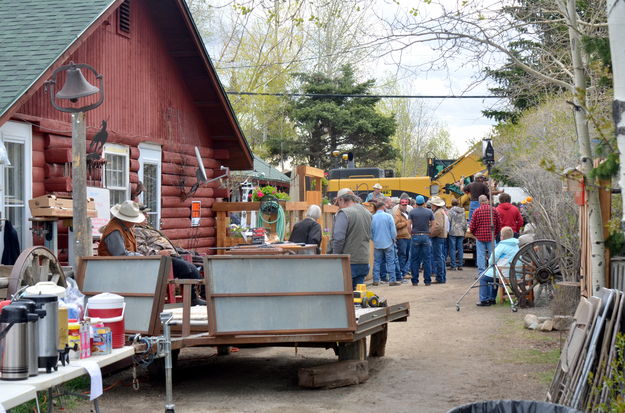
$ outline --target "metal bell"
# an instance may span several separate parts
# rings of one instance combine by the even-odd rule
[[[85,78],[78,67],[70,67],[66,72],[66,81],[62,89],[56,93],[56,99],[68,99],[73,102],[77,102],[78,98],[89,96],[97,93],[101,90],[99,88],[90,84]]]

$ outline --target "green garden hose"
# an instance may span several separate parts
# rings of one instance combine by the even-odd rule
[[[268,201],[272,203],[274,202],[277,206],[277,216],[275,220],[267,220],[262,216],[264,215],[263,208],[259,209],[257,216],[257,227],[262,227],[266,224],[276,224],[276,232],[279,238],[280,242],[284,241],[285,229],[285,216],[283,208],[277,202],[273,201]]]

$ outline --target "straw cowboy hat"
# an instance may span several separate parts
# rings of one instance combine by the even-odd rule
[[[431,204],[440,207],[444,207],[445,205],[445,201],[441,198],[438,196],[433,196],[429,200]]]
[[[378,183],[377,183],[373,185],[373,188],[376,189],[382,189],[382,185]]]
[[[111,214],[115,217],[121,220],[134,223],[140,223],[144,221],[146,216],[141,212],[139,204],[129,200],[127,200],[122,203],[114,206],[110,209]]]

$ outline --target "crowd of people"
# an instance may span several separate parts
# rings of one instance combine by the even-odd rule
[[[373,242],[373,286],[385,283],[395,287],[410,281],[413,286],[419,286],[421,274],[424,286],[446,283],[448,266],[450,271],[463,271],[464,241],[467,231],[475,238],[477,275],[480,279],[479,307],[493,305],[496,297],[494,263],[507,270],[505,261],[509,261],[523,244],[533,240],[533,225],[528,222],[527,208],[512,205],[510,195],[488,187],[484,176],[478,174],[473,182],[460,188],[471,197],[469,215],[457,199],[452,199],[450,206],[440,196],[433,196],[427,200],[421,195],[411,198],[404,192],[398,199],[384,196],[381,185],[376,183],[365,201],[374,207],[372,212],[362,204],[362,199],[347,187],[338,192],[335,202],[339,209],[335,217],[328,254],[349,254],[353,287],[364,282],[365,277],[369,274],[370,242]],[[145,216],[138,203],[126,201],[111,208],[112,220],[101,229],[102,235],[98,250],[100,256],[167,255],[172,257],[174,277],[200,279],[197,267],[181,258],[179,252],[161,233],[145,224]],[[305,219],[295,225],[289,241],[321,245],[321,228],[318,222],[321,212],[320,206],[312,205],[307,211]],[[205,301],[194,292],[192,297],[193,305],[203,305]],[[499,194],[497,207],[491,205],[488,195]],[[532,202],[531,197],[522,202],[526,205]]]
[[[369,272],[369,241],[373,242],[373,287],[387,282],[390,287],[410,282],[414,286],[447,283],[447,271],[463,271],[464,241],[468,232],[475,239],[477,276],[481,278],[478,306],[485,307],[494,304],[496,295],[494,264],[501,265],[504,272],[508,271],[504,261],[510,261],[519,249],[519,238],[532,237],[533,228],[523,207],[511,203],[510,195],[489,187],[484,176],[478,173],[472,183],[460,187],[470,198],[469,215],[457,199],[452,199],[450,206],[440,196],[433,196],[427,200],[421,194],[412,199],[405,192],[398,198],[385,197],[378,183],[365,200],[373,207],[371,212],[362,204],[362,200],[346,187],[338,192],[335,203],[338,207],[328,253],[349,254],[351,258],[353,287],[362,283]],[[497,193],[499,201],[495,207],[488,198]],[[531,203],[532,199],[528,197],[522,204]]]

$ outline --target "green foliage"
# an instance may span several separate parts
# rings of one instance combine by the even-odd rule
[[[56,409],[72,411],[75,408],[81,404],[88,404],[88,398],[84,398],[74,395],[69,394],[55,400]],[[89,390],[90,380],[87,376],[80,376],[61,385],[60,390],[76,393],[80,393]],[[37,405],[35,400],[32,400],[15,407],[10,410],[13,413],[31,413],[37,410]],[[47,392],[38,392],[38,398],[39,406],[41,411],[47,411],[49,400],[47,396]]]
[[[552,85],[537,88],[534,76],[521,68],[509,57],[504,65],[499,69],[485,68],[486,75],[500,85],[489,89],[493,94],[508,98],[510,108],[484,110],[483,115],[499,122],[505,122],[516,123],[521,113],[525,110],[539,105],[547,95],[563,91],[559,87]],[[539,54],[533,51],[541,46],[531,41],[516,41],[509,45],[510,53],[525,64],[539,71],[541,63],[538,58]]]
[[[611,55],[609,41],[608,37],[590,36],[583,36],[582,39],[584,50],[589,57],[589,60],[598,64],[597,66],[599,74],[599,84],[603,87],[611,87],[612,83],[612,68]],[[601,71],[604,67],[606,70]]]
[[[609,249],[611,254],[615,256],[621,256],[625,255],[625,236],[621,230],[617,230],[613,232],[610,232],[605,242],[606,247]]]
[[[506,186],[511,186],[516,187],[521,185],[517,181],[506,173],[504,168],[502,168],[496,165],[491,170],[490,177],[496,181],[499,185]]]
[[[265,185],[267,186],[259,187],[255,188],[252,194],[252,201],[260,201],[261,198],[266,195],[272,195],[281,200],[289,200],[290,196],[286,193],[277,191],[277,188],[270,185]]]
[[[592,178],[596,178],[602,180],[608,180],[617,175],[619,168],[620,163],[619,160],[619,152],[612,152],[596,167],[591,171],[590,176]]]
[[[588,411],[592,410],[595,411],[615,413],[620,413],[625,412],[625,400],[623,390],[625,387],[625,337],[620,331],[616,337],[616,341],[615,345],[616,355],[610,365],[612,373],[609,377],[605,376],[601,384],[591,390],[595,395],[602,392],[606,388],[608,392],[607,402],[603,403],[598,406],[589,406]],[[594,376],[589,376],[589,382],[591,386],[594,379]]]
[[[332,163],[330,153],[334,150],[349,151],[353,152],[357,163],[361,165],[377,165],[395,158],[397,154],[390,141],[390,136],[395,132],[396,126],[394,116],[381,114],[377,108],[378,98],[355,98],[340,96],[328,96],[316,97],[303,96],[288,99],[288,114],[295,126],[297,138],[281,143],[282,147],[277,146],[280,141],[269,140],[267,144],[269,153],[275,155],[281,152],[298,162],[325,169],[330,168]],[[351,94],[368,95],[375,83],[374,79],[360,83],[356,81],[353,68],[349,65],[344,65],[339,76],[330,77],[318,72],[310,74],[302,73],[294,74],[301,83],[301,92],[308,94],[334,95]]]

